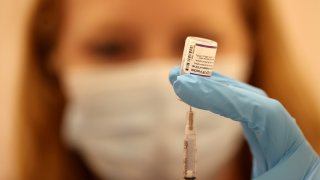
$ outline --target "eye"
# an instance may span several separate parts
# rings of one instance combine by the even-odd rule
[[[91,50],[92,54],[100,59],[104,59],[110,61],[124,59],[130,55],[130,46],[123,42],[117,41],[106,41],[104,42],[99,42],[92,45]]]

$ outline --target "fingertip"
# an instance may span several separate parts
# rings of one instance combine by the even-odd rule
[[[199,76],[190,74],[184,74],[179,76],[178,76],[176,80],[177,80],[181,83],[196,83],[197,79]]]
[[[169,80],[171,84],[172,86],[175,80],[176,81],[178,76],[180,75],[180,66],[175,66],[177,67],[172,68],[169,73]]]
[[[188,73],[184,75],[178,76],[176,80],[173,84],[173,88],[177,96],[184,102],[190,105],[191,105],[189,101],[190,97],[192,97],[191,93],[190,88],[192,85],[192,81],[190,85],[191,78],[190,80]]]
[[[194,94],[194,90],[200,85],[198,84],[197,84],[199,80],[196,79],[200,76],[198,76],[189,74],[185,74],[181,75],[179,74],[177,77],[176,75],[174,81],[172,81],[172,85],[174,90],[176,94],[181,100],[190,105],[191,105],[189,101],[191,96],[194,96],[191,94]],[[174,69],[172,71],[174,74]]]

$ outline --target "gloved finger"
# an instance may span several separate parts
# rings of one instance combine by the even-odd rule
[[[180,74],[180,66],[176,66],[170,70],[169,75],[169,80],[171,84],[172,86],[175,80],[176,81],[177,78]]]
[[[245,83],[232,79],[217,72],[213,72],[212,77],[210,77],[215,79],[215,80],[224,84],[228,84],[233,86],[248,90],[249,91],[254,92],[261,95],[266,96],[268,95],[264,92],[264,91],[260,89]]]
[[[265,96],[267,96],[265,92],[262,90],[252,86],[238,81],[222,75],[216,72],[214,72],[212,76],[207,78],[211,78],[226,85],[237,87],[243,89]],[[172,85],[173,85],[174,81],[176,81],[177,77],[180,76],[180,66],[175,66],[177,67],[172,68],[169,74],[169,80]]]
[[[241,122],[256,162],[260,165],[256,171],[256,174],[260,174],[268,170],[276,165],[286,153],[291,153],[295,151],[304,140],[303,136],[293,119],[278,101],[269,98],[243,88],[226,85],[213,78],[206,78],[189,74],[187,75],[179,75],[173,85],[175,92],[184,102],[194,107],[210,111],[225,117]]]
[[[194,75],[185,74],[178,76],[176,81],[172,84],[177,95],[183,100],[187,103],[194,107],[207,110],[213,110],[218,114],[239,121],[243,121],[244,119],[243,115],[247,115],[247,109],[242,106],[239,110],[236,105],[243,105],[248,103],[261,102],[265,102],[265,97],[247,90],[231,86],[227,84],[222,83],[212,78],[206,78]]]

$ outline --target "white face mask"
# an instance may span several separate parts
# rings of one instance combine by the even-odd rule
[[[133,179],[141,180],[154,179],[163,179],[174,180],[182,178],[183,166],[183,144],[185,120],[187,105],[178,100],[168,81],[168,73],[172,66],[160,65],[137,64],[124,66],[116,69],[95,69],[70,72],[66,75],[64,83],[66,92],[69,96],[70,102],[67,109],[63,127],[63,136],[68,145],[77,150],[83,157],[93,171],[102,179],[122,180]],[[238,123],[232,121],[206,111],[195,109],[195,120],[197,131],[197,178],[202,179],[208,179],[228,161],[232,158],[241,145],[243,139],[240,126]]]

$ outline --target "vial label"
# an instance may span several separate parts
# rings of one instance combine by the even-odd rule
[[[187,37],[185,44],[182,60],[181,69],[181,74],[193,74],[203,76],[210,77],[212,73],[216,54],[217,48],[217,43],[214,41],[206,39],[194,37]]]

